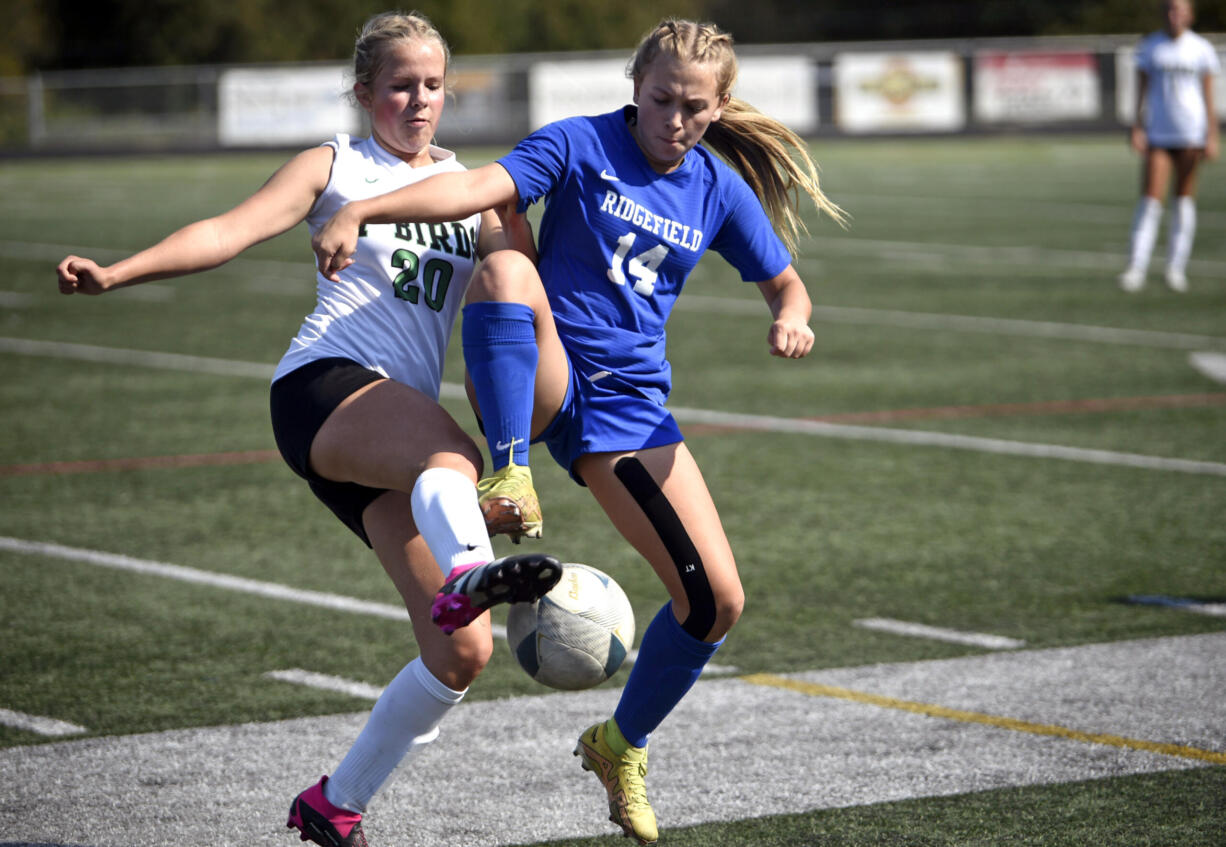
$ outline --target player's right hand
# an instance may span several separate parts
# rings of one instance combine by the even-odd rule
[[[59,289],[60,293],[67,295],[77,293],[92,295],[99,295],[110,289],[114,284],[112,280],[108,279],[105,270],[92,260],[71,255],[60,262],[56,269]]]
[[[1148,147],[1148,142],[1145,130],[1140,126],[1133,126],[1130,131],[1129,136],[1129,141],[1131,149],[1135,152],[1141,154],[1145,153]]]
[[[335,282],[339,282],[339,273],[354,262],[353,255],[356,251],[360,223],[350,212],[350,206],[346,205],[336,212],[312,238],[312,248],[317,258],[317,266],[320,273],[327,278]]]

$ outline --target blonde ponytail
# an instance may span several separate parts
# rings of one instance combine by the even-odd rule
[[[639,81],[650,63],[661,54],[670,55],[680,61],[709,64],[715,69],[718,95],[729,97],[719,121],[712,123],[706,131],[702,143],[727,161],[744,179],[758,197],[783,241],[794,256],[800,237],[809,233],[798,210],[799,193],[807,194],[816,207],[845,228],[848,215],[824,194],[820,186],[818,169],[803,139],[782,123],[758,111],[746,102],[729,96],[737,76],[737,64],[732,37],[712,24],[666,18],[642,39],[627,69],[628,75]]]
[[[730,97],[720,120],[707,129],[702,143],[726,160],[739,172],[759,198],[789,251],[795,254],[799,238],[809,232],[798,210],[799,192],[808,195],[818,210],[825,213],[843,227],[847,227],[847,214],[824,194],[820,186],[818,168],[802,139],[782,123],[761,113],[744,101]]]

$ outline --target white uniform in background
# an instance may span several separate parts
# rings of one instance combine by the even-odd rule
[[[1208,114],[1204,88],[1206,76],[1221,73],[1221,65],[1216,48],[1204,38],[1190,30],[1186,30],[1174,39],[1165,30],[1152,33],[1140,43],[1136,56],[1136,68],[1147,75],[1143,118],[1147,144],[1150,149],[1184,150],[1205,148],[1210,120],[1216,121],[1218,116]],[[1128,291],[1137,291],[1144,285],[1146,272],[1157,237],[1162,211],[1161,200],[1143,195],[1136,207],[1130,235],[1130,264],[1119,280],[1121,287]],[[1173,199],[1168,232],[1166,278],[1169,287],[1176,291],[1187,290],[1186,268],[1196,232],[1196,205],[1194,196],[1178,196]]]
[[[1199,148],[1205,145],[1209,118],[1203,92],[1203,77],[1221,72],[1220,62],[1215,46],[1189,29],[1174,40],[1164,31],[1153,33],[1141,42],[1136,57],[1136,69],[1147,74],[1145,129],[1150,146],[1170,149]]]

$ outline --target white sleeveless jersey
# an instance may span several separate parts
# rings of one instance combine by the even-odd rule
[[[333,282],[317,272],[317,306],[306,318],[275,371],[273,381],[313,360],[341,356],[417,389],[437,400],[450,334],[475,264],[480,215],[446,224],[370,224],[362,227],[352,265],[340,272],[340,283]],[[342,133],[325,145],[335,148],[335,156],[328,184],[306,219],[312,236],[347,202],[383,194],[439,173],[465,170],[451,152],[431,145],[432,164],[414,168],[388,152],[372,139],[353,139]]]
[[[1206,140],[1209,119],[1204,98],[1203,80],[1205,76],[1220,73],[1220,63],[1215,46],[1196,33],[1186,30],[1175,40],[1164,31],[1155,32],[1141,42],[1136,57],[1136,67],[1148,75],[1145,127],[1149,144],[1154,147],[1177,148],[1204,147]]]

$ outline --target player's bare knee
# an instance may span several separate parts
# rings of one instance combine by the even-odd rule
[[[455,668],[457,680],[463,683],[454,687],[457,691],[466,688],[474,682],[487,665],[492,655],[492,651],[484,652],[466,652],[457,657]]]
[[[484,461],[481,451],[472,440],[456,440],[454,443],[450,443],[429,456],[422,471],[432,468],[447,468],[458,472],[470,478],[474,483],[483,476]]]
[[[744,608],[744,594],[741,590],[731,594],[723,594],[716,600],[714,619],[710,632],[706,635],[706,640],[715,641],[725,637],[739,620]]]
[[[729,629],[738,622],[744,610],[745,596],[739,585],[735,591],[722,592],[717,601],[717,620],[725,623]]]
[[[423,650],[423,659],[433,674],[446,685],[455,690],[463,690],[472,684],[488,664],[493,655],[493,643],[491,637],[475,637],[479,632],[461,633],[448,637],[448,641],[437,650]]]
[[[495,301],[524,301],[528,283],[537,278],[536,269],[525,255],[515,250],[496,250],[483,260],[474,274],[467,289],[466,302]]]

